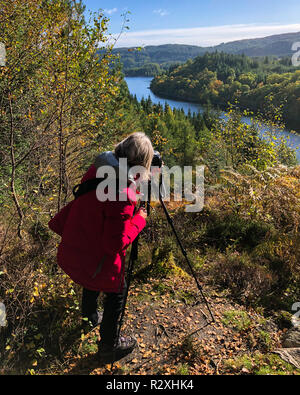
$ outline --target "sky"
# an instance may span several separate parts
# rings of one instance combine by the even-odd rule
[[[159,0],[82,0],[88,10],[95,11],[101,9],[110,20],[108,27],[112,42],[118,37],[114,47],[130,47],[167,44],[187,44],[201,46],[209,46],[241,39],[263,37],[270,35],[293,32],[300,32],[300,0]],[[120,35],[124,18],[122,15],[127,12],[131,12],[126,16],[129,20],[126,24],[129,28]]]

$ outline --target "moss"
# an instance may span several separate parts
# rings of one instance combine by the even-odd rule
[[[134,274],[135,278],[144,281],[148,281],[149,277],[163,278],[172,277],[188,277],[189,275],[176,263],[176,259],[173,253],[174,247],[171,240],[167,239],[162,246],[157,247],[153,249],[151,258],[149,263],[148,259],[145,266],[145,257],[140,253],[141,257],[138,262],[135,266],[137,270]]]
[[[271,335],[267,332],[263,330],[260,330],[258,333],[258,337],[262,347],[267,351],[270,351],[272,347],[273,343]]]
[[[174,291],[172,287],[164,283],[158,283],[153,285],[153,290],[157,292],[161,295],[165,295],[166,294],[171,295],[169,294],[174,294]]]
[[[174,374],[179,375],[189,375],[189,366],[186,364],[180,364],[177,368],[176,373]]]
[[[281,375],[300,374],[300,370],[298,370],[292,365],[284,361],[277,355],[270,353],[264,354],[257,352],[251,355],[246,354],[235,358],[227,359],[224,363],[225,372],[245,374],[260,375]]]
[[[169,253],[165,259],[161,260],[157,260],[153,269],[154,274],[159,276],[166,277],[172,276],[172,277],[176,276],[177,277],[189,277],[189,276],[183,269],[176,265],[174,256],[172,252],[169,252]]]
[[[228,310],[230,311],[225,311],[223,314],[222,323],[227,326],[239,331],[243,331],[249,329],[251,325],[251,319],[247,312],[239,310]]]

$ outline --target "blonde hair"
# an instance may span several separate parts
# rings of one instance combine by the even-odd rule
[[[141,166],[146,169],[146,173],[141,178],[148,177],[154,153],[151,141],[148,136],[141,132],[133,133],[119,143],[115,148],[115,155],[119,158],[127,158],[129,167],[137,166]]]

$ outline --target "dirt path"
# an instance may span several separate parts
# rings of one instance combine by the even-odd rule
[[[96,357],[96,353],[88,353],[73,360],[65,371],[65,374],[97,375],[108,374],[213,374],[233,373],[236,368],[241,374],[250,374],[252,370],[244,366],[235,366],[233,361],[238,358],[258,352],[260,356],[270,351],[268,347],[279,345],[280,334],[277,329],[272,323],[267,321],[254,311],[247,311],[240,306],[233,303],[229,303],[226,298],[215,291],[208,292],[208,299],[212,306],[215,322],[211,322],[209,313],[190,277],[164,280],[150,279],[147,284],[135,285],[130,291],[122,333],[136,336],[138,345],[132,353],[113,365],[101,366]],[[99,329],[95,329],[84,337],[83,342],[92,343],[99,334]],[[229,317],[226,322],[223,317]],[[285,367],[279,363],[281,369]]]

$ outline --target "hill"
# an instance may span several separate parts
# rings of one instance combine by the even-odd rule
[[[173,99],[214,105],[226,109],[229,103],[238,103],[239,109],[248,109],[257,114],[261,114],[268,119],[278,120],[277,109],[281,108],[282,121],[290,128],[299,131],[299,82],[300,70],[287,64],[285,59],[279,60],[266,57],[260,60],[241,55],[214,52],[203,55],[171,69],[166,73],[155,77],[151,83],[151,89],[156,95]]]
[[[138,51],[136,48],[116,48],[112,51],[116,54],[120,54],[120,59],[123,65],[125,74],[129,76],[140,75],[157,75],[161,69],[166,69],[175,64],[182,63],[208,52],[223,52],[231,54],[243,54],[253,57],[271,56],[280,57],[291,57],[293,53],[292,46],[294,42],[300,41],[300,32],[292,33],[268,36],[261,38],[240,40],[227,43],[223,43],[216,46],[206,47],[188,45],[170,44],[155,46],[147,46]],[[149,68],[144,69],[146,64]]]
[[[211,47],[210,50],[235,54],[244,54],[248,56],[276,56],[280,57],[287,56],[292,56],[293,53],[292,48],[293,43],[300,40],[300,31],[295,33],[291,33],[276,35],[269,36],[261,38],[253,39],[245,39],[227,43],[223,43],[214,47]]]

